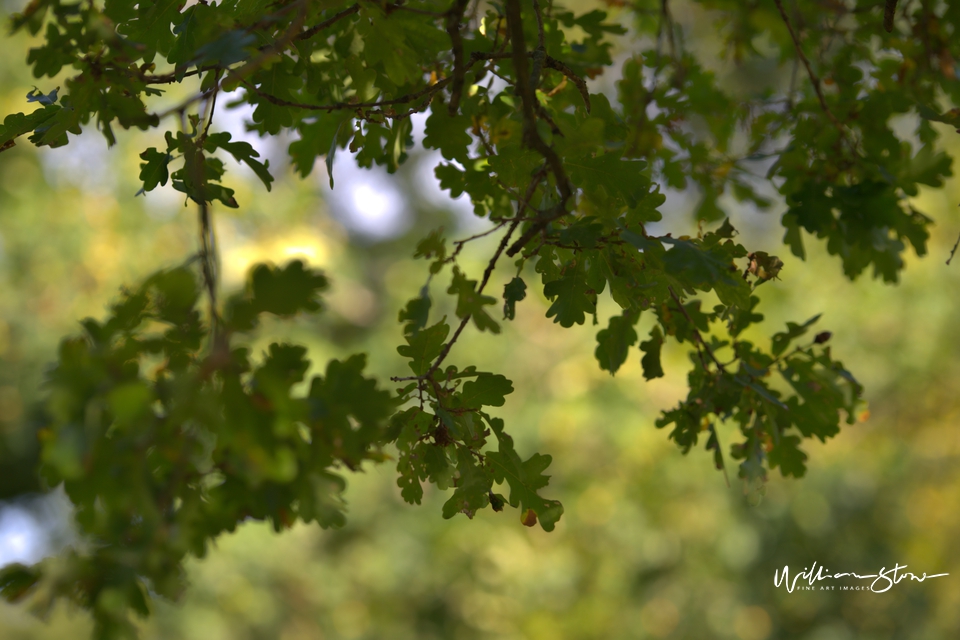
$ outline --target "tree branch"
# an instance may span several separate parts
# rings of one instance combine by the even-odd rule
[[[561,197],[551,216],[548,212],[536,222],[507,250],[507,255],[511,257],[521,250],[525,244],[551,221],[567,214],[567,203],[573,195],[573,188],[566,174],[561,160],[555,151],[543,141],[536,128],[536,104],[535,89],[532,85],[528,65],[519,0],[506,0],[505,9],[508,28],[510,35],[517,90],[521,98],[522,107],[524,144],[542,155],[554,178]]]
[[[453,4],[447,13],[446,30],[450,38],[453,57],[453,70],[450,101],[448,106],[450,115],[455,117],[459,108],[466,70],[463,58],[463,43],[461,31],[461,22],[469,0],[454,0]]]
[[[896,8],[898,0],[885,0],[884,15],[884,20],[883,24],[884,28],[888,33],[893,31]]]
[[[507,245],[512,235],[523,220],[523,214],[536,189],[545,176],[546,168],[542,167],[535,175],[527,189],[524,197],[518,205],[517,214],[497,248],[493,256],[489,261],[477,290],[478,295],[482,293],[490,278],[495,268],[497,261]],[[419,379],[429,378],[439,367],[445,359],[472,316],[468,313],[461,321],[454,334],[444,347],[434,363],[427,372],[417,378]]]

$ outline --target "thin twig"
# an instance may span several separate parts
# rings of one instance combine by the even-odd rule
[[[509,242],[510,238],[524,218],[523,214],[536,189],[544,178],[548,169],[544,165],[533,177],[522,200],[518,203],[517,214],[512,220],[509,228],[500,242],[496,251],[487,266],[477,290],[477,295],[481,294],[488,283],[500,256]],[[443,362],[471,318],[469,313],[461,321],[450,340],[445,344],[443,349],[428,371],[419,376],[391,377],[391,381],[398,382],[429,379]],[[469,238],[461,242],[467,242]]]
[[[951,262],[960,245],[960,237],[959,235],[957,241],[954,245],[950,253],[950,255],[946,262],[946,265],[950,265]]]
[[[574,83],[577,87],[585,104],[588,114],[591,110],[591,104],[588,89],[585,80],[576,74],[566,65],[562,62],[548,55],[544,59],[544,66],[558,71]]]
[[[298,41],[308,39],[312,37],[321,31],[331,26],[342,19],[358,12],[360,9],[360,4],[354,4],[339,12],[330,18],[300,33],[293,38],[293,41]]]
[[[272,95],[261,90],[247,80],[240,81],[244,86],[273,104],[283,106],[308,110],[331,111],[349,109],[381,108],[386,106],[410,103],[422,97],[434,94],[451,82],[453,78],[449,77],[439,80],[435,83],[413,93],[392,99],[373,102],[357,103],[344,102],[325,105],[316,105],[285,100]]]
[[[195,103],[209,98],[218,87],[204,91],[194,95],[175,106],[157,114],[158,119],[163,119],[174,114],[184,114],[189,106]]]
[[[203,152],[203,141],[189,142],[183,154],[195,155],[192,162],[186,157],[185,168],[194,167],[189,179],[198,191],[193,199],[198,203],[198,217],[200,241],[200,258],[204,284],[207,291],[210,314],[210,321],[215,344],[218,342],[220,324],[217,308],[217,267],[216,246],[206,190],[205,163]],[[181,111],[181,129],[186,133],[185,111]]]
[[[148,75],[138,76],[143,83],[148,85],[165,84],[170,84],[175,82],[179,82],[184,78],[191,77],[212,70],[219,68],[219,65],[207,65],[179,75],[175,72],[171,72],[166,74],[154,75]],[[122,71],[122,68],[118,67],[110,70]]]
[[[839,132],[841,137],[856,155],[857,153],[856,149],[848,137],[842,124],[831,111],[826,101],[822,91],[820,79],[813,70],[808,59],[803,51],[798,37],[786,13],[781,0],[774,0],[774,1],[787,28],[799,57],[805,68],[810,79],[821,108]]]
[[[669,4],[668,0],[661,0],[661,19],[660,28],[662,29],[665,22],[668,33],[668,40],[672,61],[676,61],[677,57],[677,49],[674,31],[675,28],[672,16],[669,8]]]
[[[523,219],[523,213],[538,186],[544,177],[545,172],[542,168],[531,181],[523,200],[519,203],[516,217],[511,224],[486,268],[477,289],[478,296],[482,293],[490,278],[495,268],[497,261],[507,245],[512,235],[516,230]],[[449,353],[451,349],[471,317],[468,313],[463,319],[452,337],[444,347],[437,359],[423,377],[430,378],[433,372],[437,370]]]
[[[448,259],[445,262],[453,262],[462,250],[465,245],[470,242],[487,236],[494,233],[505,225],[509,221],[501,220],[500,222],[490,229],[463,239],[452,242],[457,247]]]
[[[538,30],[538,44],[537,48],[540,49],[545,50],[545,32],[543,18],[538,0],[532,0],[533,9],[537,20]]]
[[[201,242],[201,265],[209,300],[211,323],[215,337],[218,333],[219,325],[219,317],[217,309],[217,266],[216,243],[209,211],[209,205],[204,195],[198,204]]]
[[[715,364],[721,373],[726,373],[725,367],[717,358],[710,347],[706,343],[697,329],[694,322],[671,286],[668,286],[668,290],[673,300],[677,303],[678,309],[684,316],[689,323],[695,340],[700,344]],[[706,369],[706,363],[704,362],[704,368]]]
[[[207,111],[206,125],[198,143],[202,146],[207,137],[213,121],[216,105],[216,100],[219,90],[219,83],[221,71],[217,69],[216,73],[214,89],[208,102]]]

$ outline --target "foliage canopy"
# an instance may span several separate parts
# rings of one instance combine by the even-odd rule
[[[759,296],[785,265],[779,256],[741,245],[720,196],[763,210],[783,208],[784,244],[801,260],[811,236],[824,241],[850,279],[866,272],[895,283],[908,247],[923,256],[932,221],[909,202],[921,185],[939,186],[953,160],[936,148],[938,122],[959,126],[960,90],[950,46],[960,27],[960,6],[948,3],[811,2],[697,0],[716,17],[728,57],[740,65],[772,65],[783,70],[772,84],[731,91],[686,44],[666,1],[608,2],[621,22],[598,10],[575,14],[545,0],[282,1],[226,0],[216,3],[32,0],[11,24],[40,37],[26,58],[41,86],[68,70],[61,87],[42,86],[25,97],[36,108],[7,116],[0,127],[0,147],[7,150],[23,136],[37,146],[61,147],[85,129],[98,129],[111,146],[121,129],[156,130],[156,144],[140,154],[143,193],[169,185],[197,206],[200,251],[181,266],[159,271],[115,302],[106,320],[84,319],[83,335],[65,339],[49,376],[41,471],[50,486],[63,483],[88,543],[61,563],[4,569],[0,586],[6,598],[72,599],[93,612],[100,638],[133,634],[129,610],[147,615],[149,593],[174,598],[182,591],[184,557],[204,555],[212,538],[250,518],[271,521],[278,532],[298,520],[343,525],[343,471],[390,459],[383,447],[396,445],[398,484],[406,502],[420,503],[425,481],[450,492],[442,516],[518,507],[522,524],[554,530],[564,507],[544,494],[550,455],[520,456],[503,422],[487,410],[504,404],[514,385],[504,375],[451,361],[464,330],[497,334],[535,287],[551,302],[545,314],[563,327],[597,323],[597,298],[607,293],[622,310],[597,331],[598,367],[613,374],[631,357],[640,358],[645,379],[662,377],[661,350],[667,339],[690,345],[689,395],[655,422],[685,452],[703,441],[724,474],[731,463],[750,490],[761,491],[768,469],[799,477],[805,473],[804,438],[829,439],[858,414],[862,387],[829,350],[830,332],[814,329],[817,318],[788,325],[764,345],[744,338],[760,323]],[[396,350],[410,369],[386,382],[366,376],[364,355],[332,361],[306,385],[306,348],[277,342],[257,361],[242,342],[266,314],[284,317],[320,311],[327,277],[299,262],[254,267],[243,291],[224,297],[219,293],[212,206],[241,207],[225,176],[224,153],[249,166],[270,191],[273,170],[252,146],[216,129],[214,114],[244,104],[253,107],[249,128],[263,136],[294,132],[288,153],[295,171],[306,177],[324,157],[331,180],[334,155],[348,148],[361,166],[399,167],[414,143],[410,115],[428,112],[424,145],[443,154],[435,174],[452,198],[466,194],[489,231],[452,242],[440,229],[426,234],[414,254],[426,261],[422,291],[399,312],[403,340]],[[700,190],[696,236],[669,234],[659,212],[666,188]],[[611,39],[627,33],[640,43],[623,65],[615,96],[591,92],[587,82],[611,67]],[[482,273],[468,273],[457,259],[470,242],[493,233],[500,238]],[[435,278],[452,299],[455,319],[434,314]],[[743,436],[725,452],[714,425],[729,419]],[[895,118],[917,115],[915,132],[897,136]],[[171,106],[165,88],[188,87],[187,98]],[[643,312],[656,318],[648,336],[635,330]],[[495,274],[506,281],[499,299],[488,288]],[[240,100],[223,105],[223,93],[237,90]]]

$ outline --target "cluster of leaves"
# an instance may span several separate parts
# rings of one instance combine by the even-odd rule
[[[699,0],[690,6],[717,21],[728,58],[743,68],[770,62],[787,72],[737,95],[720,83],[688,45],[665,0],[639,0],[623,10],[643,45],[624,65],[615,98],[589,92],[586,81],[611,65],[612,38],[626,31],[600,11],[577,15],[548,2],[442,0],[347,0],[207,3],[33,0],[12,24],[42,38],[27,57],[37,79],[74,69],[61,89],[30,92],[36,111],[8,116],[0,127],[0,149],[25,135],[37,146],[62,146],[92,123],[112,145],[115,127],[153,129],[173,115],[181,124],[140,155],[144,193],[169,183],[200,205],[203,275],[211,306],[207,328],[200,322],[195,278],[183,269],[160,273],[119,303],[107,323],[85,322],[86,337],[66,341],[51,379],[50,424],[44,445],[44,468],[50,483],[64,481],[94,551],[58,584],[97,613],[103,629],[124,628],[126,607],[142,608],[144,588],[170,596],[179,588],[181,559],[245,517],[268,518],[280,529],[297,518],[338,525],[341,480],[329,469],[381,458],[380,446],[396,440],[400,491],[409,503],[421,501],[424,480],[452,491],[443,516],[519,506],[523,524],[553,529],[564,509],[541,495],[550,456],[519,457],[502,421],[489,414],[514,389],[505,376],[445,362],[467,325],[496,335],[498,299],[485,292],[504,254],[516,261],[503,293],[503,320],[511,320],[535,277],[550,302],[546,315],[567,329],[597,319],[598,297],[607,292],[621,309],[596,336],[599,367],[615,374],[638,343],[645,378],[662,377],[661,350],[668,338],[692,347],[689,397],[656,422],[687,452],[704,432],[719,468],[726,468],[715,423],[732,419],[744,438],[729,448],[746,483],[762,482],[767,468],[798,477],[805,471],[802,438],[828,438],[856,414],[861,387],[826,347],[827,331],[797,344],[813,323],[789,324],[764,350],[742,336],[758,332],[758,286],[776,279],[784,263],[777,256],[737,244],[721,195],[763,210],[785,202],[784,241],[798,258],[804,256],[803,230],[824,240],[851,279],[869,268],[885,281],[896,281],[907,245],[924,254],[931,220],[908,203],[920,185],[940,185],[952,160],[936,149],[935,121],[960,124],[956,111],[940,112],[944,99],[959,103],[954,56],[960,11],[949,3],[909,3],[882,32],[880,3],[773,4]],[[435,231],[418,245],[416,255],[430,261],[428,282],[400,313],[405,342],[398,349],[411,371],[393,399],[361,374],[364,360],[333,361],[304,398],[292,393],[309,367],[302,348],[275,344],[257,367],[230,337],[254,327],[259,314],[313,310],[325,280],[295,263],[283,270],[258,267],[245,294],[217,308],[208,204],[239,205],[224,181],[223,151],[251,167],[269,190],[274,176],[253,147],[212,129],[218,96],[232,90],[254,111],[248,128],[264,136],[291,132],[291,164],[305,177],[324,156],[329,173],[337,150],[349,148],[361,166],[399,167],[413,142],[409,115],[427,112],[425,145],[443,155],[435,174],[453,198],[466,194],[491,231],[452,243]],[[700,189],[696,218],[720,227],[694,237],[651,234],[665,199],[662,187]],[[457,261],[468,241],[496,232],[501,238],[481,277],[470,276]],[[432,318],[431,282],[448,274],[455,323]],[[15,597],[40,578],[21,567],[5,577],[4,590]],[[896,136],[892,119],[915,112],[920,117],[913,141]],[[189,86],[187,100],[158,111],[164,85]],[[636,328],[644,311],[656,320],[642,342]],[[506,482],[510,498],[493,492]],[[143,373],[151,357],[160,368]]]
[[[357,470],[365,460],[384,460],[380,447],[396,405],[393,396],[364,375],[365,356],[333,361],[303,389],[310,363],[302,346],[273,343],[258,362],[252,362],[248,349],[234,343],[238,333],[254,329],[263,313],[284,316],[319,309],[318,294],[327,287],[327,278],[295,261],[283,268],[260,264],[252,270],[246,291],[230,299],[211,349],[211,335],[197,308],[201,293],[196,275],[186,267],[157,272],[137,290],[125,293],[105,321],[83,320],[84,334],[61,342],[58,361],[49,374],[48,426],[42,431],[42,473],[51,486],[63,483],[85,538],[80,549],[32,568],[14,565],[4,570],[0,584],[7,598],[16,599],[35,587],[44,607],[62,595],[92,610],[101,636],[129,635],[128,608],[146,615],[148,592],[174,598],[184,587],[183,559],[189,554],[202,558],[211,540],[248,519],[269,520],[278,532],[299,520],[327,527],[344,524],[341,468]]]

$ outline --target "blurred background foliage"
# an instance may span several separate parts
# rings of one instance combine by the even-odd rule
[[[771,334],[786,322],[825,313],[820,325],[833,331],[833,349],[866,386],[870,415],[811,453],[810,470],[801,482],[772,475],[761,504],[750,507],[736,478],[728,485],[702,448],[685,457],[652,425],[658,412],[685,395],[686,354],[680,348],[665,353],[666,378],[644,383],[637,351],[614,379],[597,368],[593,355],[597,326],[563,330],[544,317],[546,302],[535,297],[518,305],[516,320],[497,338],[473,334],[455,348],[481,367],[508,374],[517,389],[500,412],[512,424],[522,456],[536,449],[554,456],[550,494],[568,507],[554,533],[522,527],[515,511],[481,511],[474,520],[440,518],[443,496],[430,490],[419,508],[402,503],[390,462],[349,478],[347,527],[333,532],[300,525],[278,536],[266,525],[252,523],[221,539],[206,559],[190,563],[191,587],[179,604],[159,603],[142,628],[147,639],[486,638],[700,638],[825,640],[960,637],[960,550],[960,430],[960,265],[943,265],[958,231],[959,182],[953,179],[940,190],[926,189],[916,199],[936,220],[928,258],[910,257],[900,285],[845,280],[837,263],[811,241],[807,263],[788,257],[780,280],[763,287],[761,309]],[[0,529],[0,562],[35,558],[70,542],[67,511],[56,494],[41,498],[35,473],[36,428],[30,408],[40,396],[43,371],[62,335],[77,332],[79,318],[101,315],[120,288],[195,252],[195,210],[168,188],[137,198],[137,152],[152,142],[129,133],[110,151],[96,134],[72,140],[69,148],[52,150],[20,145],[0,155]],[[264,326],[253,352],[263,351],[268,340],[287,339],[307,344],[318,369],[330,358],[366,350],[379,377],[399,374],[397,310],[422,286],[426,270],[412,261],[412,242],[439,225],[468,235],[484,228],[459,202],[445,202],[432,177],[435,156],[415,153],[395,176],[354,169],[348,156],[338,158],[334,193],[320,163],[307,181],[283,171],[268,195],[244,168],[231,164],[240,211],[216,211],[225,289],[236,288],[253,262],[299,258],[326,270],[333,283],[324,314]],[[773,587],[774,569],[798,570],[815,561],[835,571],[873,572],[898,562],[917,572],[952,574],[921,584],[905,582],[887,592],[790,592]],[[722,46],[706,12],[675,2],[674,15],[733,94],[750,90],[752,74],[783,74],[790,70],[739,67],[714,55]],[[0,603],[0,637],[11,640],[81,638],[89,634],[89,620],[61,607],[44,623],[22,608]],[[21,60],[29,43],[21,36],[7,38],[0,64],[0,112],[20,111],[33,84]],[[784,255],[775,218],[726,201],[747,245]],[[672,192],[664,209],[664,228],[689,234],[698,194]],[[283,166],[286,142],[247,138],[277,166]],[[479,272],[490,245],[470,247],[464,264]],[[243,134],[242,117],[224,112],[216,126]],[[616,72],[594,79],[592,91],[615,91]],[[960,154],[960,138],[949,131],[942,146],[952,155]],[[619,66],[636,44],[628,35],[618,42]],[[609,299],[601,318],[615,312]],[[567,2],[580,11],[590,2]]]

